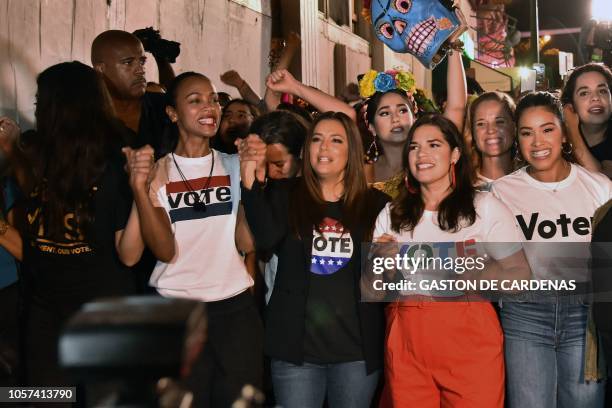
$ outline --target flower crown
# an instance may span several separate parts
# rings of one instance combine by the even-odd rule
[[[359,81],[359,91],[362,98],[367,99],[377,92],[385,92],[396,89],[402,90],[411,96],[416,90],[416,82],[412,73],[406,71],[396,70],[388,70],[384,72],[378,72],[374,70],[369,70]]]

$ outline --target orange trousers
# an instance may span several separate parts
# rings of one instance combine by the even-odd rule
[[[386,310],[385,387],[381,401],[381,407],[416,408],[438,408],[443,407],[464,408],[504,408],[504,374],[503,335],[498,318],[491,304],[486,302],[454,302],[410,301],[390,304]]]

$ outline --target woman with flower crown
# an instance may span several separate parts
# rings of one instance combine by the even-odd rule
[[[411,73],[403,71],[396,71],[378,72],[371,70],[363,76],[359,83],[361,96],[366,99],[364,119],[374,139],[368,150],[368,156],[374,166],[374,186],[393,196],[397,194],[398,186],[404,178],[404,172],[402,166],[402,150],[407,138],[408,133],[415,119],[417,108],[414,97],[416,90],[414,78]],[[460,52],[454,50],[449,53],[447,77],[448,91],[448,101],[443,114],[455,124],[457,128],[462,129],[466,106],[467,96],[465,75]]]
[[[363,118],[374,139],[367,150],[366,160],[374,164],[374,186],[392,196],[396,196],[398,187],[403,177],[401,151],[418,110],[415,98],[418,92],[414,76],[409,71],[391,70],[384,72],[370,70],[359,81],[360,95],[366,100]],[[336,111],[345,113],[354,120],[360,120],[351,106],[321,91],[303,84],[297,80],[285,69],[270,74],[266,85],[272,91],[296,95],[308,102],[320,111]],[[448,101],[443,114],[462,130],[467,101],[466,80],[461,55],[458,49],[454,49],[449,52],[447,77],[448,91]]]

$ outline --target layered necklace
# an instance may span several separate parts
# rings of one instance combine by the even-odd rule
[[[195,211],[200,212],[206,212],[206,203],[201,201],[199,194],[198,194],[184,175],[177,162],[174,154],[172,151],[172,158],[175,166],[185,186],[189,190],[188,194],[194,197],[194,203],[192,207]],[[209,175],[203,190],[207,190],[210,185],[214,167],[215,159],[214,151],[211,148],[212,160]]]

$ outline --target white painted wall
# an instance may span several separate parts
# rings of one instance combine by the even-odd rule
[[[226,70],[235,69],[250,83],[253,89],[263,94],[265,78],[269,71],[267,64],[271,32],[271,19],[270,0],[0,0],[0,115],[8,115],[18,119],[24,129],[32,127],[33,119],[36,75],[47,67],[62,61],[78,60],[90,65],[90,44],[97,34],[108,29],[119,29],[131,31],[149,26],[159,29],[163,38],[181,42],[181,53],[174,67],[176,74],[190,69],[201,72],[209,76],[219,89],[237,95],[237,91],[226,87],[219,81],[219,75]],[[151,56],[147,64],[147,79],[157,81],[157,69]]]
[[[370,50],[368,41],[351,32],[349,28],[345,26],[339,26],[330,20],[325,20],[321,14],[319,17],[319,65],[320,69],[317,72],[320,89],[333,95],[335,94],[334,68],[334,52],[335,44],[340,44],[346,46],[346,65],[344,68],[346,72],[347,84],[342,84],[342,90],[349,82],[357,82],[357,75],[367,72],[371,66]]]

